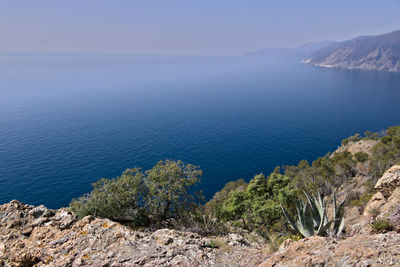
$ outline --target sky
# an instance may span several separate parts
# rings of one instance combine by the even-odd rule
[[[242,0],[142,0],[70,0],[66,1],[54,0],[1,0],[0,5],[0,51],[59,51],[174,54],[178,53],[211,54],[239,54],[264,48],[277,47],[290,47],[309,42],[324,40],[345,40],[361,35],[378,34],[400,29],[400,0]]]

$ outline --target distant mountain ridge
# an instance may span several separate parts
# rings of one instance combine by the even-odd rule
[[[336,43],[333,41],[324,40],[326,41],[307,43],[296,47],[278,48],[268,48],[255,51],[245,54],[246,56],[255,57],[271,57],[288,58],[292,58],[303,59],[311,54],[311,53],[316,51],[331,44]]]
[[[396,31],[380,35],[372,36],[361,36],[354,39],[342,42],[338,42],[332,43],[315,51],[302,61],[312,66],[361,70],[372,70],[396,72],[400,72],[400,30]]]

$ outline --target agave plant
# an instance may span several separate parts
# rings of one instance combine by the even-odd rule
[[[344,225],[344,207],[345,199],[337,207],[336,202],[336,196],[333,192],[333,220],[328,220],[326,204],[318,190],[317,196],[310,196],[305,191],[306,201],[301,200],[300,203],[296,203],[296,206],[298,217],[296,221],[292,218],[285,208],[281,205],[285,217],[292,228],[305,237],[309,237],[315,235],[325,236],[328,235],[338,235],[342,232]]]

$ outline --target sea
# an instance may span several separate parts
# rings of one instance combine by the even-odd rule
[[[268,176],[276,166],[297,164],[302,159],[312,161],[337,148],[343,138],[367,131],[379,132],[392,125],[400,125],[400,73],[330,69],[311,67],[293,59],[265,58],[252,58],[243,56],[189,55],[136,55],[88,53],[0,53],[0,204],[15,199],[34,205],[43,204],[50,208],[66,207],[71,200],[91,191],[91,184],[101,178],[111,178],[119,175],[127,168],[140,167],[144,170],[151,168],[160,160],[173,159],[200,166],[203,171],[201,182],[197,187],[208,200],[228,182],[239,179],[249,180],[256,174],[263,173]]]

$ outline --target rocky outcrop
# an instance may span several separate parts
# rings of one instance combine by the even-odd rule
[[[400,165],[395,165],[386,171],[383,175],[378,181],[375,187],[376,189],[382,193],[385,197],[389,197],[396,189],[400,188]]]
[[[370,235],[355,235],[346,239],[329,238],[321,237],[313,237],[304,239],[296,242],[292,241],[285,241],[281,246],[278,252],[267,258],[259,267],[263,267],[304,266],[395,266],[400,266],[400,234],[391,232],[390,233]]]
[[[334,152],[331,154],[333,155],[336,153],[340,153],[346,151],[350,152],[353,155],[358,152],[363,152],[369,155],[370,157],[372,154],[372,148],[378,143],[380,143],[376,140],[370,139],[361,139],[361,140],[354,142],[350,142],[346,144],[341,146]]]
[[[367,205],[364,212],[364,216],[371,217],[375,217],[379,219],[387,218],[388,219],[392,219],[393,223],[400,226],[400,218],[397,220],[392,218],[396,210],[400,210],[400,165],[395,165],[386,171],[376,184],[375,187],[378,191],[370,200]]]
[[[135,231],[118,223],[105,219],[101,219],[88,216],[78,221],[75,215],[66,209],[50,210],[43,206],[36,207],[24,204],[17,201],[13,201],[0,207],[0,266],[198,266],[255,266],[263,260],[261,249],[257,243],[252,243],[235,234],[219,237],[204,237],[194,233],[167,229],[163,229],[153,232]]]

